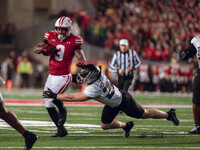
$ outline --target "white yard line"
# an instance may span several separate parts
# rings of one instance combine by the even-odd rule
[[[159,149],[157,148],[162,149],[200,149],[200,147],[169,147],[171,146],[167,147],[157,147],[149,146],[151,147],[147,146],[146,147],[144,146],[145,147],[141,146],[94,146],[88,147],[90,146],[85,147],[81,147],[81,146],[79,147],[34,147],[34,149],[112,149],[110,148],[117,149]],[[0,147],[0,149],[10,149],[23,148],[25,147]]]

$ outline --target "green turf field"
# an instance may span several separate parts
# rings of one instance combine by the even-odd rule
[[[200,140],[199,135],[189,135],[188,131],[192,128],[193,124],[192,111],[191,107],[191,96],[174,95],[162,95],[143,93],[145,94],[134,94],[135,99],[140,103],[145,104],[149,103],[156,104],[168,104],[179,105],[183,107],[176,108],[177,115],[180,119],[180,125],[177,127],[170,122],[163,119],[161,120],[150,119],[142,120],[131,118],[123,114],[119,114],[117,118],[118,120],[126,122],[133,120],[135,124],[134,128],[132,129],[130,137],[126,138],[123,138],[123,133],[122,129],[106,130],[101,130],[100,125],[101,112],[103,106],[67,106],[68,114],[67,122],[65,125],[68,130],[69,134],[68,136],[61,138],[51,138],[50,136],[56,132],[56,129],[50,119],[44,106],[16,106],[8,105],[7,107],[15,113],[23,124],[30,130],[37,134],[39,138],[33,149],[43,150],[50,149],[56,150],[71,149],[87,149],[91,150],[100,149],[111,149],[115,150],[132,149],[150,149],[163,150],[174,149],[178,150],[189,149],[200,149]],[[0,149],[12,149],[17,150],[23,148],[24,144],[23,138],[14,130],[1,120],[0,121]],[[42,91],[16,91],[10,92],[6,91],[2,91],[4,99],[9,98],[36,99],[42,99],[41,95]],[[167,112],[170,108],[158,108]]]

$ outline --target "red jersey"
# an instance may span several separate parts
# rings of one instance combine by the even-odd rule
[[[68,37],[62,42],[58,39],[56,34],[55,31],[47,31],[49,32],[45,33],[44,39],[48,41],[48,43],[49,43],[55,46],[58,51],[56,55],[50,56],[49,63],[49,73],[52,75],[65,75],[70,73],[71,71],[71,66],[74,56],[74,51],[76,46],[82,46],[83,44],[83,39],[79,36],[71,33],[69,37]]]

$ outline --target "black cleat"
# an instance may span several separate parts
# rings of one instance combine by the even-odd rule
[[[199,126],[194,126],[192,130],[189,132],[187,133],[194,134],[200,134],[200,126],[198,125]]]
[[[130,136],[130,132],[134,125],[134,123],[135,122],[131,121],[126,123],[126,127],[123,128],[124,132],[124,137],[126,138]]]
[[[38,138],[34,133],[27,131],[24,136],[25,140],[25,148],[23,149],[27,150],[31,150],[31,149],[33,145],[36,141]]]
[[[63,126],[66,120],[67,112],[65,106],[64,108],[64,112],[59,112],[59,117],[58,126]]]
[[[51,136],[52,137],[63,137],[67,135],[68,135],[68,133],[65,127],[63,126],[59,126],[58,129],[57,133]]]
[[[175,126],[178,126],[179,124],[179,120],[176,116],[175,108],[174,110],[173,108],[171,109],[166,113],[168,113],[168,117],[167,120],[172,121]]]

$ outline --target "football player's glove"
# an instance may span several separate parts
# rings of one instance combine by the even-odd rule
[[[48,56],[55,55],[57,51],[55,46],[51,44],[47,44],[43,46],[42,49],[42,54],[46,56]]]
[[[196,53],[196,49],[192,43],[189,47],[184,50],[180,51],[179,54],[179,58],[182,60],[187,60],[191,57],[193,57]]]
[[[81,68],[82,67],[83,67],[87,65],[87,63],[84,59],[80,59],[82,60],[78,60],[80,61],[75,65]]]
[[[43,92],[43,98],[50,98],[57,99],[57,94],[53,92],[52,91],[52,90],[48,88],[48,90]]]

